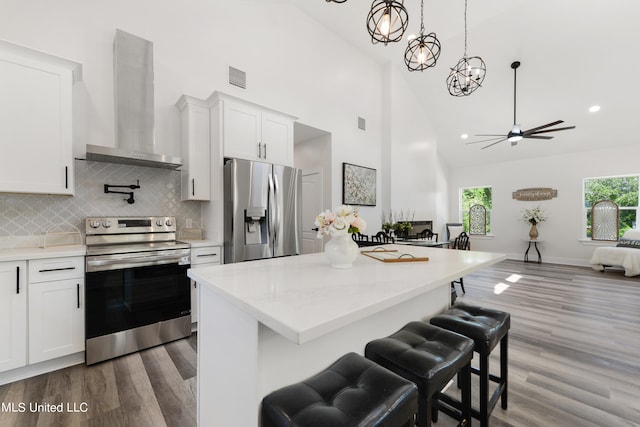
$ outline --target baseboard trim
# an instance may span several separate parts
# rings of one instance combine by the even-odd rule
[[[8,371],[0,373],[0,385],[3,385],[28,378],[66,368],[72,366],[85,363],[85,351],[76,353],[58,358],[18,368]]]

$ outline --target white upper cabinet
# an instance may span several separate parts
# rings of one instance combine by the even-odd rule
[[[210,112],[208,104],[202,100],[184,95],[179,100],[176,105],[181,112],[181,132],[183,164],[181,168],[181,200],[193,200],[206,201],[210,200]]]
[[[213,123],[219,123],[220,129],[216,129],[214,134],[220,138],[224,157],[244,159],[293,166],[293,129],[294,117],[229,96],[216,92],[212,97],[213,104],[217,107],[212,110],[221,116]]]
[[[80,79],[81,69],[80,64],[4,41],[0,41],[0,114],[0,149],[4,160],[0,173],[0,192],[57,194],[72,195],[74,187],[72,133],[72,91],[74,80]]]

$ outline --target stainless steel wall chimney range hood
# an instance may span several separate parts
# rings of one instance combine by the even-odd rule
[[[86,145],[86,156],[87,160],[172,169],[180,167],[183,160],[179,157],[154,153],[154,106],[153,43],[118,29],[117,28],[114,43],[114,87],[116,138],[116,147]]]

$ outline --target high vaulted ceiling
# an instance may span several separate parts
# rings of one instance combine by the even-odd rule
[[[317,0],[280,0],[293,4],[380,63],[390,61],[406,72],[407,80],[424,106],[437,134],[439,152],[449,164],[460,166],[522,159],[639,143],[635,125],[640,119],[640,76],[639,31],[636,22],[640,12],[640,3],[636,0],[468,0],[468,55],[483,57],[487,67],[487,75],[482,88],[467,97],[454,97],[448,94],[445,82],[450,70],[464,54],[464,0],[424,0],[425,31],[436,33],[442,44],[442,53],[436,66],[423,72],[408,72],[402,58],[407,41],[387,45],[371,43],[365,24],[371,0],[349,0],[341,4]],[[565,121],[564,125],[576,125],[577,129],[554,133],[552,140],[523,140],[513,148],[507,141],[485,150],[479,149],[485,144],[465,145],[477,134],[507,134],[513,123],[513,71],[509,66],[515,59],[523,63],[518,70],[517,119],[524,130],[560,119]],[[407,34],[420,32],[420,0],[404,0],[410,18]],[[601,106],[601,112],[591,114],[587,108],[596,104]],[[470,136],[466,141],[461,139],[462,133]]]

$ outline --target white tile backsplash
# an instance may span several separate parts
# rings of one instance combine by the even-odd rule
[[[178,229],[186,227],[186,219],[192,220],[192,227],[201,227],[201,202],[180,202],[180,171],[79,160],[75,161],[75,197],[26,194],[0,194],[0,248],[25,247],[38,246],[42,244],[44,234],[48,231],[72,231],[76,229],[83,231],[85,217],[94,216],[142,216],[163,215],[176,217]],[[136,180],[140,180],[140,189],[132,190],[122,188],[122,191],[134,191],[135,204],[126,203],[127,194],[104,194],[104,184],[119,185],[135,184]]]

